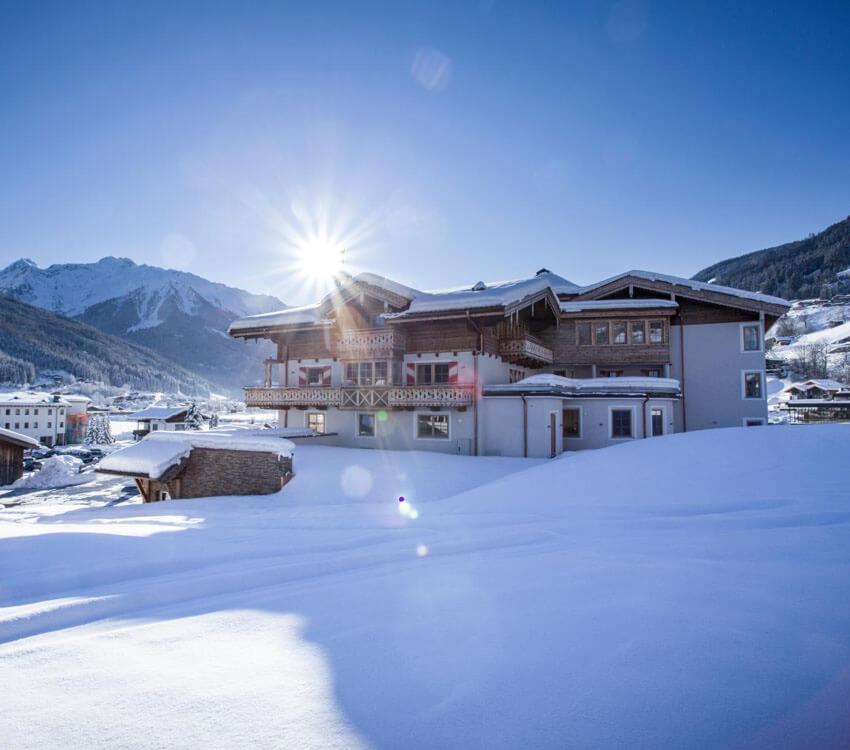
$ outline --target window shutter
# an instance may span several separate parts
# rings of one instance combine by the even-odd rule
[[[406,368],[406,384],[410,386],[416,384],[416,363],[407,363]]]
[[[298,383],[301,388],[307,385],[307,375],[305,366],[298,369]]]
[[[323,369],[322,382],[323,386],[331,386],[331,366],[324,366]]]
[[[448,379],[449,384],[458,384],[458,362],[449,362]]]

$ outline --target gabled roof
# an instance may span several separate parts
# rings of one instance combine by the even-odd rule
[[[177,417],[188,412],[188,407],[149,407],[145,409],[130,415],[130,418],[138,421],[151,420],[165,420]]]
[[[36,440],[26,435],[3,428],[0,428],[0,443],[10,443],[22,448],[37,448],[41,447],[40,443]]]
[[[0,403],[5,404],[49,406],[57,406],[66,407],[71,404],[61,398],[57,402],[52,394],[44,392],[16,391],[18,392],[10,392],[0,393]]]
[[[579,294],[583,295],[590,294],[599,289],[623,279],[634,278],[652,282],[660,282],[677,286],[683,286],[695,291],[712,292],[761,303],[786,307],[790,307],[790,302],[774,296],[713,284],[696,281],[689,279],[643,270],[631,270],[581,288]]]

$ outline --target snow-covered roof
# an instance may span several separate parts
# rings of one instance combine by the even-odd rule
[[[423,293],[421,291],[375,273],[367,272],[362,272],[354,276],[352,280],[380,288],[397,295],[411,300]]]
[[[818,387],[823,390],[832,390],[837,391],[849,388],[850,386],[831,379],[810,379],[805,381],[792,383],[783,390],[788,391],[795,389],[800,390],[807,390],[812,387]]]
[[[610,377],[575,379],[544,373],[531,376],[512,384],[487,385],[483,388],[485,394],[546,393],[555,391],[561,395],[587,396],[594,395],[622,395],[650,393],[666,393],[676,397],[680,391],[680,385],[678,380],[670,378],[642,377]]]
[[[27,448],[37,448],[41,447],[40,443],[35,439],[23,434],[4,428],[0,428],[0,441],[10,442],[16,445]]]
[[[288,308],[280,311],[248,316],[235,320],[229,325],[228,333],[266,327],[289,325],[306,325],[322,323],[319,313],[320,303]]]
[[[678,303],[672,300],[656,299],[631,299],[590,300],[561,302],[561,311],[568,313],[602,310],[639,309],[678,308]]]
[[[790,306],[789,301],[773,296],[710,283],[699,282],[689,279],[643,270],[631,270],[581,288],[580,293],[584,294],[595,290],[618,280],[629,277],[639,278],[648,281],[657,281],[687,287],[694,290],[703,291],[711,291],[736,297],[773,305]]]
[[[98,470],[110,472],[143,476],[153,479],[161,477],[171,468],[190,455],[194,448],[270,453],[274,453],[281,457],[291,457],[295,449],[294,444],[287,440],[275,437],[266,438],[234,432],[155,432],[137,443],[109,454],[99,463]]]
[[[128,416],[133,419],[140,421],[149,420],[170,419],[188,411],[188,407],[149,407]]]
[[[44,392],[17,391],[0,393],[0,404],[30,404],[56,406],[62,406],[66,407],[70,404],[62,397],[57,402],[52,394]]]

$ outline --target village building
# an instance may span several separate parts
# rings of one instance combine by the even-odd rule
[[[277,437],[262,437],[224,433],[163,431],[153,433],[138,442],[108,455],[98,465],[97,472],[133,477],[144,502],[152,502],[173,499],[217,496],[270,494],[279,491],[292,477],[294,445],[290,441]]]
[[[62,394],[61,399],[67,403],[65,425],[65,444],[75,444],[83,442],[87,434],[91,401],[88,397],[72,394]]]
[[[847,390],[850,386],[832,379],[810,379],[805,381],[791,384],[782,391],[792,400],[802,399],[811,400],[829,400],[835,397],[839,392]]]
[[[277,356],[266,361],[263,384],[245,387],[246,405],[277,411],[280,426],[306,426],[318,433],[336,433],[335,444],[368,448],[431,450],[479,455],[552,456],[566,450],[593,448],[650,436],[705,428],[765,424],[767,420],[764,333],[790,306],[783,299],[644,271],[631,271],[583,288],[543,268],[532,278],[502,283],[486,283],[427,293],[368,272],[340,278],[337,288],[315,304],[239,319],[230,324],[229,334],[246,340],[267,339],[276,343]]]
[[[186,429],[185,421],[189,410],[189,407],[159,407],[153,406],[130,415],[129,418],[137,421],[137,427],[132,433],[138,441],[152,432],[163,431],[182,431]]]
[[[843,422],[850,421],[850,386],[831,379],[812,379],[790,385],[782,392],[789,397],[780,405],[780,409],[787,414],[789,422],[799,424],[818,422]]]
[[[42,445],[50,447],[66,444],[66,417],[71,404],[60,396],[46,393],[21,391],[0,394],[0,428],[13,431],[35,439]]]
[[[0,428],[0,486],[10,484],[18,480],[23,475],[23,455],[25,450],[39,448],[40,444],[36,439],[4,428]]]

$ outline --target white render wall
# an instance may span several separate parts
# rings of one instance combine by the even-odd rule
[[[687,426],[687,431],[720,427],[741,427],[745,418],[758,418],[767,421],[767,409],[764,352],[743,352],[741,345],[741,323],[734,322],[684,326],[684,407],[686,411],[686,425],[679,407],[677,417],[677,432]],[[743,399],[743,373],[747,370],[759,370],[762,374],[762,398],[758,400]],[[673,325],[671,329],[671,376],[682,381],[681,362],[681,327]]]
[[[0,427],[11,430],[35,439],[44,444],[57,445],[65,443],[65,430],[66,412],[68,404],[42,401],[29,403],[19,400],[4,403],[0,403]]]

